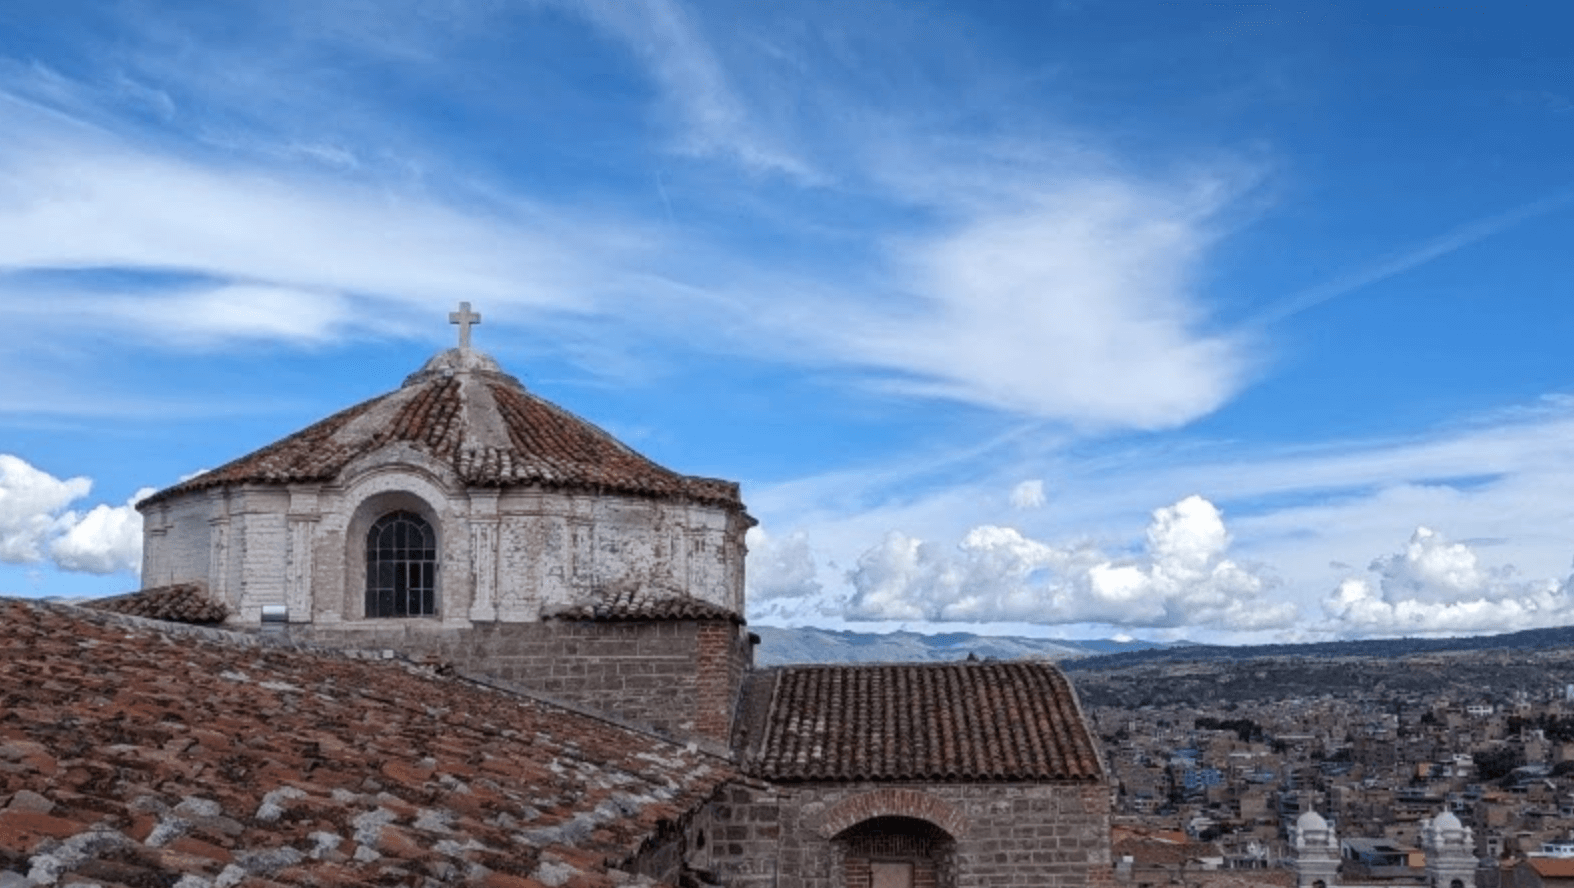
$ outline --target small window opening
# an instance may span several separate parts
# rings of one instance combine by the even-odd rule
[[[436,536],[430,524],[417,514],[409,511],[395,511],[377,519],[367,534],[366,615],[373,618],[435,615]]]

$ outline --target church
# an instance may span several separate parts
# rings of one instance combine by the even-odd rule
[[[458,345],[434,356],[396,388],[144,500],[144,590],[110,606],[167,619],[198,612],[222,628],[325,649],[375,651],[452,671],[620,728],[713,754],[738,772],[703,803],[677,812],[642,868],[663,879],[767,888],[901,888],[1032,884],[1073,888],[1110,883],[1108,777],[1074,691],[1057,667],[1039,662],[755,668],[744,598],[745,533],[753,524],[736,483],[675,472],[649,460],[591,423],[538,396],[472,344],[472,326],[482,319],[466,302],[448,318],[458,326]]]

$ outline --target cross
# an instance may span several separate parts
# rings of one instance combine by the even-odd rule
[[[471,325],[481,323],[482,317],[479,313],[471,313],[471,304],[467,301],[462,301],[459,306],[459,311],[449,313],[449,323],[459,325],[459,348],[465,350],[470,349]]]

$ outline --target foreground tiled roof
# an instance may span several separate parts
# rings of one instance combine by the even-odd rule
[[[268,639],[188,626],[174,626],[60,605],[0,598],[0,884],[24,875],[42,884],[227,886],[473,883],[502,888],[542,884],[607,888],[607,867],[627,858],[661,827],[702,803],[731,772],[723,760],[604,721],[404,662],[288,648]]]
[[[642,586],[641,587],[605,590],[591,600],[557,609],[546,615],[550,619],[600,621],[606,622],[637,621],[719,620],[741,624],[745,621],[741,615],[724,607],[679,593]]]
[[[963,662],[940,664],[872,665],[788,667],[760,672],[751,679],[745,709],[753,737],[745,741],[749,769],[758,776],[780,780],[1025,780],[1090,781],[1103,779],[1103,767],[1071,686],[1057,667],[1043,662]]]
[[[133,593],[83,602],[84,606],[96,609],[157,620],[201,625],[222,623],[229,615],[227,607],[210,599],[200,586],[188,583],[145,589]]]
[[[596,426],[531,393],[483,354],[457,350],[441,353],[395,391],[348,408],[282,440],[142,500],[147,506],[181,493],[240,483],[328,482],[354,461],[388,445],[404,444],[451,467],[466,485],[497,487],[534,485],[687,500],[741,507],[738,486],[733,482],[681,475],[657,465]]]

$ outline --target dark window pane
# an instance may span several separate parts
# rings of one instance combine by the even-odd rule
[[[383,516],[374,523],[367,536],[366,596],[368,617],[385,617],[435,615],[436,538],[434,528],[418,515],[407,511],[397,511]]]

